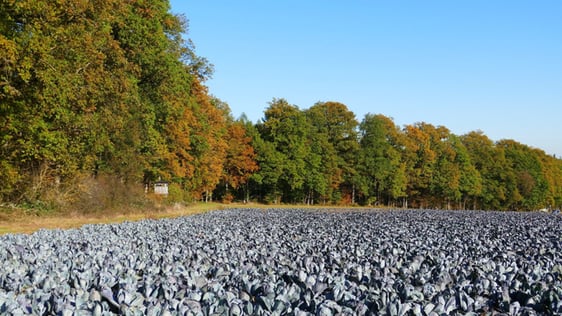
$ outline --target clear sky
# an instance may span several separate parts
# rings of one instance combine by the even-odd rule
[[[189,22],[188,37],[194,42],[197,54],[207,58],[215,67],[214,77],[206,82],[211,94],[228,103],[235,118],[244,113],[253,123],[263,118],[263,112],[273,98],[283,98],[303,110],[319,101],[337,101],[345,104],[361,122],[366,113],[381,114],[391,117],[398,126],[420,122],[442,125],[459,135],[475,130],[481,130],[493,140],[509,138],[562,158],[562,0],[461,0],[457,1],[371,0],[171,0],[172,12],[186,15]]]

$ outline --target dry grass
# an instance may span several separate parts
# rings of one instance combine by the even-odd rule
[[[0,234],[15,233],[32,233],[40,229],[64,229],[77,228],[87,224],[101,224],[118,223],[126,221],[136,221],[146,219],[153,219],[170,218],[204,213],[213,210],[224,209],[230,207],[236,207],[236,204],[229,205],[225,205],[217,203],[197,203],[186,206],[177,205],[153,211],[139,210],[127,210],[126,212],[109,214],[105,212],[92,215],[72,214],[41,215],[25,214],[16,214],[5,215],[0,217]]]
[[[99,224],[120,223],[126,221],[136,221],[146,219],[153,219],[172,218],[182,216],[186,216],[208,212],[214,210],[219,210],[231,208],[299,208],[322,209],[331,212],[345,211],[347,209],[365,209],[361,207],[320,206],[318,205],[311,206],[301,205],[270,205],[251,203],[247,204],[237,203],[224,204],[212,202],[213,203],[196,203],[188,205],[177,205],[164,208],[158,208],[152,211],[142,210],[128,210],[124,212],[101,212],[93,215],[73,214],[39,215],[20,212],[15,212],[0,214],[0,234],[17,233],[32,233],[40,229],[63,229],[78,228],[87,224]]]

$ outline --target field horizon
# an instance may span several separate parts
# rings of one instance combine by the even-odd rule
[[[229,203],[211,202],[197,202],[195,203],[183,204],[177,203],[173,205],[159,206],[150,209],[140,208],[125,209],[121,211],[108,210],[89,214],[85,214],[78,212],[64,212],[49,214],[44,214],[40,212],[32,210],[28,210],[23,212],[19,209],[0,209],[0,235],[21,233],[28,234],[35,232],[41,229],[67,229],[78,228],[84,225],[91,224],[115,224],[127,221],[137,221],[147,219],[157,219],[172,218],[199,214],[211,211],[239,208],[268,208],[272,209],[293,208],[336,209],[342,210],[347,209],[359,210],[360,209],[384,209],[384,207],[321,205],[279,204],[275,205],[269,204],[250,202],[252,203],[233,202]]]
[[[31,234],[42,229],[70,229],[79,228],[84,225],[93,224],[116,224],[128,221],[138,221],[148,219],[157,219],[174,218],[227,209],[250,209],[254,208],[273,209],[290,209],[297,208],[346,211],[344,210],[383,210],[387,209],[398,210],[418,210],[418,208],[404,208],[385,206],[327,205],[283,204],[269,204],[253,202],[249,203],[235,202],[228,203],[214,202],[197,202],[188,204],[160,205],[150,209],[144,208],[131,208],[120,211],[108,210],[86,214],[78,212],[43,213],[30,210],[23,212],[16,210],[0,209],[0,235],[11,234]],[[494,212],[494,210],[481,210],[485,212]],[[440,211],[451,211],[444,209],[436,209]]]

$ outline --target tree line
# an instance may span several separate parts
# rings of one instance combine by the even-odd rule
[[[336,102],[319,102],[304,111],[282,99],[272,99],[260,122],[254,123],[244,118],[234,119],[227,104],[211,95],[203,82],[212,74],[212,67],[206,59],[196,54],[192,42],[181,37],[188,31],[187,19],[171,13],[169,2],[152,0],[134,1],[105,0],[89,1],[62,0],[58,1],[2,0],[0,11],[0,204],[71,207],[90,199],[90,204],[105,207],[124,200],[146,184],[162,179],[171,182],[169,199],[174,201],[219,200],[250,200],[273,203],[346,204],[475,209],[534,209],[562,205],[562,161],[542,151],[511,140],[492,141],[479,130],[458,137],[445,127],[420,122],[398,128],[390,118],[380,114],[368,114],[359,122],[344,104]]]
[[[380,114],[366,114],[360,123],[344,104],[336,102],[319,102],[304,111],[282,99],[274,99],[265,111],[264,119],[256,124],[246,123],[248,134],[252,136],[252,143],[260,170],[249,175],[250,191],[256,198],[272,203],[285,202],[376,205],[386,205],[406,207],[465,209],[528,210],[559,206],[562,202],[562,161],[539,150],[509,139],[494,142],[481,131],[475,131],[459,136],[444,127],[421,122],[399,127],[390,118]]]

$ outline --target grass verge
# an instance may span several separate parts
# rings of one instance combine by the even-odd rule
[[[362,207],[325,206],[315,205],[311,206],[301,205],[271,205],[252,203],[247,204],[239,203],[234,203],[224,204],[215,202],[205,203],[201,202],[187,205],[177,205],[165,207],[160,207],[150,210],[144,209],[128,210],[121,212],[113,212],[107,211],[91,214],[70,213],[52,214],[40,214],[32,212],[23,212],[15,210],[0,212],[0,235],[14,233],[32,233],[40,229],[65,229],[78,228],[87,224],[101,224],[120,223],[126,221],[136,221],[146,219],[156,219],[171,218],[199,214],[215,210],[219,210],[231,208],[300,208],[323,209],[330,211],[340,211],[346,209],[362,209]]]
[[[40,229],[64,229],[77,228],[87,224],[101,224],[118,223],[126,221],[136,221],[146,219],[153,219],[170,218],[204,213],[213,210],[218,210],[237,206],[234,204],[227,205],[218,203],[195,203],[188,205],[176,205],[148,211],[143,209],[135,210],[128,210],[124,212],[103,212],[91,214],[62,214],[40,215],[28,214],[12,211],[8,214],[4,213],[0,218],[0,234],[17,233],[32,233]]]

